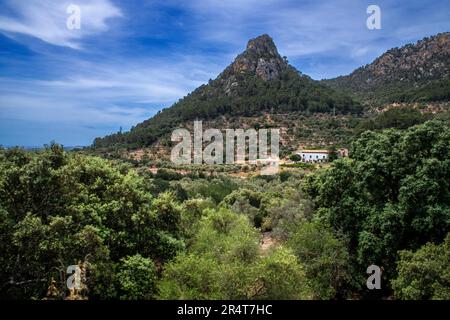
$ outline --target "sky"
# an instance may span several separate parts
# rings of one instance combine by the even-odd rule
[[[180,99],[198,86],[214,78],[244,50],[249,39],[265,33],[273,38],[281,55],[288,57],[289,62],[299,70],[315,79],[329,78],[350,73],[356,68],[369,63],[388,49],[401,46],[440,32],[450,31],[450,0],[423,1],[415,0],[337,0],[331,1],[295,0],[127,0],[0,0],[0,146],[41,146],[53,141],[69,146],[90,145],[94,138],[130,128]],[[366,25],[368,5],[378,5],[381,11],[381,29],[369,30]],[[69,28],[73,11],[67,11],[70,5],[76,5],[80,10],[80,28]]]

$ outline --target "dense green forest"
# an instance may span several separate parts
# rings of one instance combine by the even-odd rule
[[[448,76],[442,79],[433,80],[413,86],[409,84],[383,85],[371,91],[353,92],[356,99],[363,101],[369,101],[374,104],[381,105],[394,102],[401,102],[412,103],[417,102],[450,101],[450,79]],[[351,90],[342,90],[348,94],[352,94]]]
[[[384,95],[385,99],[380,99],[380,101],[393,102],[411,102],[434,101],[450,101],[450,78],[447,77],[439,80],[434,80],[420,86],[411,88],[405,88],[393,90],[385,90],[377,94],[380,96]]]
[[[364,132],[351,144],[350,157],[333,161],[330,166],[316,169],[301,167],[272,176],[255,176],[244,179],[213,171],[181,174],[170,169],[161,169],[156,173],[119,161],[108,160],[75,152],[66,152],[58,144],[51,144],[41,151],[29,152],[18,149],[0,149],[0,264],[0,296],[4,298],[47,299],[332,299],[373,297],[374,293],[365,288],[367,266],[375,264],[382,268],[382,289],[376,293],[377,297],[404,299],[450,299],[450,146],[450,126],[448,120],[425,120],[407,127]],[[79,290],[66,290],[66,267],[77,264],[82,270],[83,287]],[[260,239],[269,236],[273,240],[270,246],[263,245]]]

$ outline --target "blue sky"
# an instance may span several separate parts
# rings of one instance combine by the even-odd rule
[[[95,137],[118,131],[120,127],[126,130],[176,101],[200,85],[217,76],[245,47],[248,39],[266,33],[272,36],[281,54],[286,56],[296,68],[316,79],[328,78],[349,73],[357,67],[369,63],[387,49],[405,44],[439,32],[450,31],[450,2],[446,0],[427,1],[409,0],[368,1],[362,0],[329,1],[257,0],[202,0],[166,1],[69,0],[0,0],[0,145],[38,146],[54,140],[67,146],[89,145]],[[382,30],[368,30],[366,26],[366,9],[371,3],[381,7]],[[81,8],[81,30],[71,30],[66,27],[67,8],[72,3]]]

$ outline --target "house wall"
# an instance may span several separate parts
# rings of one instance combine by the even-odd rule
[[[328,158],[328,153],[314,153],[304,152],[300,152],[299,154],[302,158],[303,160],[301,161],[305,162],[324,161],[326,161]]]

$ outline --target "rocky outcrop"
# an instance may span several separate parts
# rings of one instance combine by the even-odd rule
[[[239,54],[231,65],[225,69],[221,76],[224,80],[242,73],[249,73],[254,74],[266,81],[279,78],[281,72],[288,67],[287,61],[280,56],[276,47],[271,37],[265,34],[253,39],[248,42],[246,50],[243,53]]]
[[[334,88],[348,91],[358,95],[366,95],[369,93],[377,92],[382,94],[391,92],[397,88],[401,89],[418,87],[432,81],[440,80],[450,76],[450,32],[438,34],[434,36],[423,39],[414,44],[409,44],[400,48],[395,48],[391,49],[376,59],[370,64],[357,69],[347,76],[342,76],[322,82]]]

